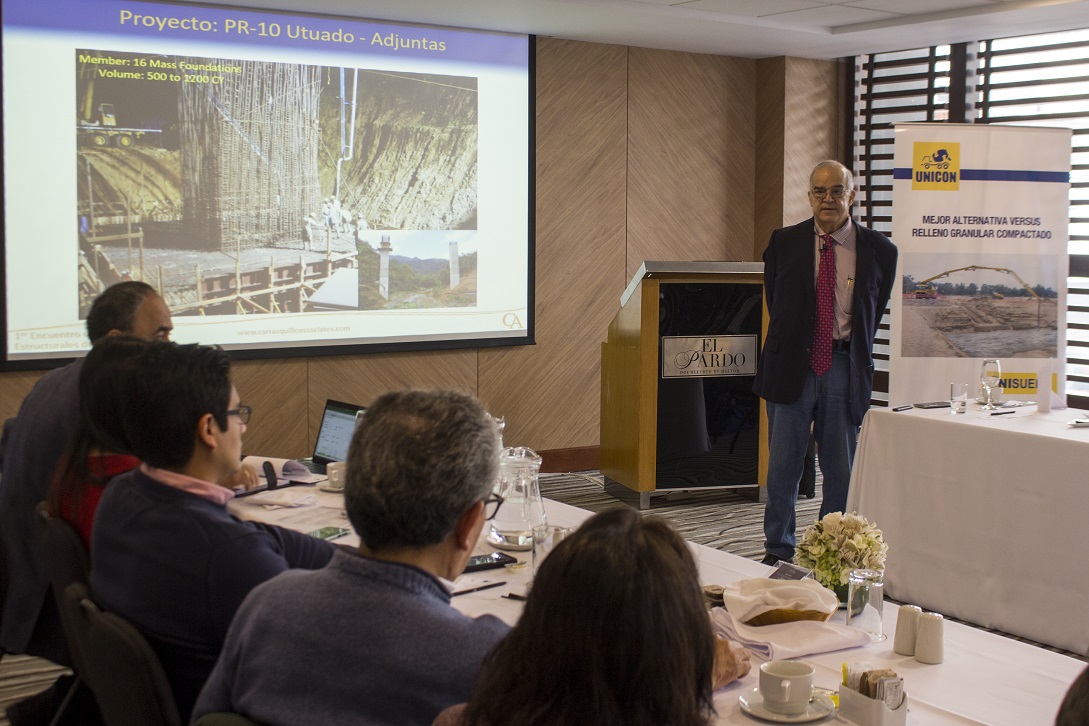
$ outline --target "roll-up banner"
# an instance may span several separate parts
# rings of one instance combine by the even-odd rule
[[[981,395],[980,372],[983,359],[999,358],[1002,371],[999,400],[1025,401],[1038,399],[1037,381],[1048,381],[1055,394],[1065,401],[1065,315],[1068,271],[1069,182],[1071,166],[1071,130],[1055,128],[937,123],[895,125],[892,238],[898,246],[901,287],[893,291],[890,307],[890,405],[948,399],[951,382],[969,382],[972,396]]]

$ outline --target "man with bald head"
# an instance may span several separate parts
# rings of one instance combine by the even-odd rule
[[[763,562],[772,566],[781,560],[792,561],[795,549],[796,501],[811,430],[815,439],[823,483],[821,515],[844,510],[859,425],[870,404],[874,368],[872,352],[875,334],[895,283],[897,249],[886,236],[857,224],[849,214],[855,195],[852,173],[838,161],[821,161],[811,172],[807,194],[814,216],[799,224],[774,231],[763,255],[765,298],[770,318],[753,390],[767,402],[769,462],[764,523],[766,555]]]

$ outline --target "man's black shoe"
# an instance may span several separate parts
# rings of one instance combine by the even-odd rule
[[[793,559],[791,558],[782,558],[769,553],[764,556],[761,562],[763,565],[776,566],[781,561],[790,564],[794,564]]]

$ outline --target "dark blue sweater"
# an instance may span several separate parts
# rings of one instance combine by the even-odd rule
[[[509,632],[509,626],[490,614],[471,619],[450,606],[451,596],[434,576],[418,568],[339,551],[325,569],[313,572],[290,572],[258,587],[246,600],[233,624],[219,661],[198,702],[194,716],[219,711],[239,712],[258,722],[272,726],[429,726],[440,711],[451,705],[467,701],[484,656]]]
[[[321,569],[330,559],[335,549],[331,543],[275,526],[240,521],[229,514],[224,506],[196,495],[160,484],[137,469],[114,480],[105,492],[96,513],[91,546],[91,590],[100,607],[125,618],[144,634],[160,657],[174,692],[183,722],[187,720],[197,696],[212,669],[236,610],[253,587],[290,568]]]

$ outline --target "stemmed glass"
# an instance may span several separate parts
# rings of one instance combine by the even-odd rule
[[[993,410],[999,408],[992,400],[992,393],[993,389],[997,388],[1001,379],[1001,367],[998,359],[985,359],[982,363],[980,377],[980,382],[986,393],[986,402],[980,407],[984,410]]]

